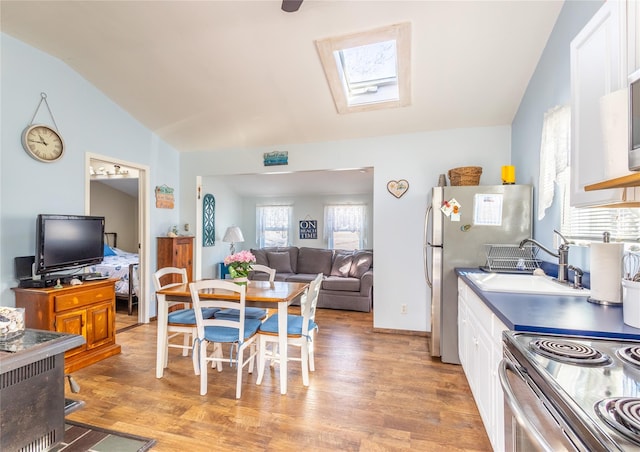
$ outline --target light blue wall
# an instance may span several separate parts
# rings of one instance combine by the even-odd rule
[[[516,179],[518,183],[532,184],[537,187],[534,193],[534,237],[549,248],[553,248],[553,230],[560,228],[560,203],[557,195],[542,221],[537,221],[537,188],[539,173],[539,156],[544,112],[558,105],[569,105],[571,100],[570,83],[570,42],[600,7],[603,1],[567,1],[564,5],[551,35],[524,96],[512,125],[512,164],[516,166]],[[585,250],[573,246],[570,252],[570,262],[583,268],[588,268]],[[540,257],[546,260],[555,262],[553,258],[540,252]]]
[[[73,214],[85,214],[85,153],[90,152],[150,167],[150,187],[164,184],[179,188],[179,156],[177,151],[162,141],[64,63],[5,34],[0,34],[1,78],[0,123],[2,132],[0,160],[0,305],[14,306],[14,296],[10,289],[15,286],[13,257],[35,254],[35,220],[38,213]],[[45,92],[54,117],[66,145],[65,155],[60,161],[48,164],[38,162],[27,155],[21,145],[21,133],[30,122],[40,99],[40,92]],[[179,209],[167,210],[156,209],[151,199],[150,223],[152,236],[165,234],[170,224],[179,224]],[[53,124],[44,105],[38,111],[36,122]],[[151,240],[151,261],[155,267],[155,240]],[[151,308],[155,313],[155,302]]]

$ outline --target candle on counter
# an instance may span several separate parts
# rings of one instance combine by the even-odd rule
[[[503,185],[511,184],[515,184],[515,166],[511,165],[505,165],[507,166],[502,166],[502,170],[501,172]]]

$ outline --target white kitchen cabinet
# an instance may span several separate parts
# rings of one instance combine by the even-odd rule
[[[617,204],[623,201],[631,202],[640,200],[640,190],[632,188],[616,188],[592,191],[585,191],[585,186],[628,175],[628,102],[627,79],[630,67],[640,64],[640,58],[635,56],[640,50],[635,47],[635,27],[627,24],[627,18],[636,14],[635,5],[627,11],[627,2],[612,0],[606,2],[588,23],[576,36],[570,44],[571,68],[571,108],[572,112],[571,151],[571,205],[577,207]]]
[[[627,41],[627,74],[630,75],[639,69],[640,69],[640,6],[637,1],[625,1],[626,7]]]
[[[594,16],[572,41],[570,47],[571,77],[571,112],[572,116],[571,147],[571,206],[585,206],[609,203],[622,197],[621,189],[603,190],[595,192],[584,192],[584,186],[610,178],[605,167],[605,158],[604,137],[601,122],[601,98],[622,88],[621,37],[621,28],[620,13],[618,1],[606,2]]]
[[[502,355],[502,344],[501,333],[507,328],[490,310],[484,303],[463,280],[459,278],[458,282],[459,330],[459,351],[461,363],[494,451],[504,451],[503,395],[498,376],[498,368]]]

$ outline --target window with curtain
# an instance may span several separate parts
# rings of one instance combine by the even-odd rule
[[[266,247],[288,246],[291,244],[292,230],[292,206],[288,205],[265,205],[256,207],[256,235],[259,248]]]
[[[610,232],[612,241],[640,242],[640,208],[577,208],[569,206],[570,180],[569,155],[571,139],[571,114],[568,106],[557,106],[547,111],[544,116],[541,145],[538,205],[538,219],[543,219],[545,211],[551,204],[555,189],[559,190],[561,202],[561,233],[569,239],[577,241],[602,241],[604,231]]]
[[[329,249],[344,249],[348,250],[365,248],[366,231],[366,205],[326,205],[324,211],[325,236],[327,240]]]

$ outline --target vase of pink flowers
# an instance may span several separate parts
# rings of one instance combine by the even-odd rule
[[[252,266],[256,261],[255,257],[249,250],[244,250],[237,253],[229,255],[224,259],[224,263],[228,268],[229,274],[236,284],[247,284],[248,280],[248,273],[252,270]]]

